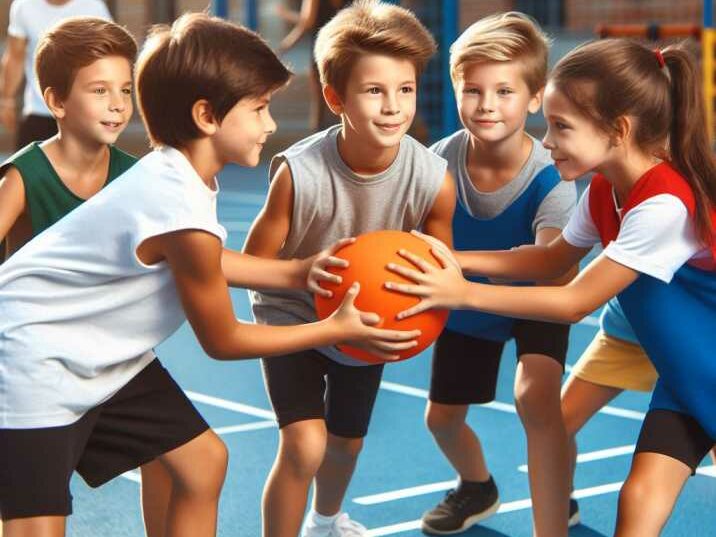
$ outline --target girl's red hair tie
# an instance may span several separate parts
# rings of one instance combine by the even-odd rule
[[[654,52],[655,55],[661,69],[662,67],[662,70],[665,66],[665,61],[662,53],[660,49],[655,49]]]

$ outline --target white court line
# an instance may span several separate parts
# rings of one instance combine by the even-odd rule
[[[706,466],[701,468],[697,468],[696,473],[698,474],[716,478],[716,465],[709,465],[711,466]]]
[[[233,411],[253,416],[271,420],[275,419],[275,414],[271,411],[216,397],[207,395],[192,391],[185,390],[185,393],[190,400]]]
[[[277,422],[274,420],[266,420],[268,421],[263,421],[231,426],[213,428],[214,432],[219,435],[223,435],[227,434],[272,428],[277,426]]]
[[[590,452],[582,453],[577,456],[576,463],[582,463],[605,459],[634,453],[635,445],[626,445],[617,447],[594,451]],[[520,465],[517,470],[526,473],[528,470],[528,465]]]
[[[427,399],[429,391],[425,390],[387,381],[381,381],[380,388],[384,390],[425,399]],[[642,421],[645,415],[644,413],[616,407],[605,406],[598,412],[601,413],[634,420]],[[476,406],[510,413],[516,413],[515,405],[494,401],[489,403]]]
[[[420,529],[421,525],[421,519],[410,521],[372,529],[368,530],[367,537],[379,537],[389,535]],[[578,490],[573,492],[573,496],[578,499],[600,495],[619,491],[623,483],[622,481]],[[497,512],[498,514],[527,509],[531,507],[531,499],[524,499],[502,504]]]
[[[456,487],[456,480],[445,481],[418,486],[381,493],[354,498],[352,502],[362,505],[373,505],[406,498],[447,490]]]

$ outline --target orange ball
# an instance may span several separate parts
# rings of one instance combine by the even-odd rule
[[[407,350],[397,352],[402,360],[414,356],[429,346],[440,334],[447,320],[448,310],[430,310],[402,320],[395,319],[397,314],[419,302],[417,297],[402,294],[385,288],[385,281],[406,282],[410,281],[385,268],[390,263],[416,268],[397,253],[401,249],[408,250],[426,260],[435,266],[441,266],[430,251],[428,243],[410,233],[386,230],[367,233],[358,237],[354,243],[344,246],[334,255],[349,262],[349,268],[330,267],[329,271],[342,277],[342,283],[322,282],[322,287],[333,292],[333,298],[325,298],[315,294],[316,311],[320,319],[326,318],[338,308],[348,288],[357,280],[361,285],[355,304],[360,311],[377,313],[381,318],[381,322],[376,326],[380,328],[403,330],[422,330],[417,346]],[[363,350],[346,345],[338,345],[341,351],[357,359],[371,363],[383,363],[382,359]]]

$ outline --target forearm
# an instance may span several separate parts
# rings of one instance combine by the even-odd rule
[[[568,268],[562,266],[549,256],[547,246],[528,245],[509,250],[491,251],[459,251],[453,252],[465,275],[476,275],[516,281],[534,281],[551,280],[561,277]]]
[[[231,337],[227,339],[220,349],[216,349],[208,353],[213,357],[220,360],[236,360],[288,354],[317,347],[335,345],[341,338],[341,334],[334,321],[329,318],[324,320],[308,324],[287,326],[276,326],[253,324],[239,322],[233,332]]]
[[[470,283],[466,287],[464,295],[464,302],[459,309],[473,309],[504,316],[564,323],[575,323],[593,311],[597,306],[587,303],[572,286],[543,287],[517,287]]]
[[[306,285],[306,266],[303,261],[294,259],[290,260],[267,259],[235,251],[224,249],[222,256],[222,270],[228,283],[232,287],[240,287],[254,289],[304,289]]]
[[[0,97],[5,103],[15,99],[23,79],[23,63],[19,62],[6,53],[0,63]]]

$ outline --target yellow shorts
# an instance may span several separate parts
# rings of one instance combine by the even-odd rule
[[[648,392],[653,389],[658,375],[647,355],[641,346],[607,335],[601,330],[594,338],[572,369],[571,374],[582,380],[601,385],[623,389]]]

